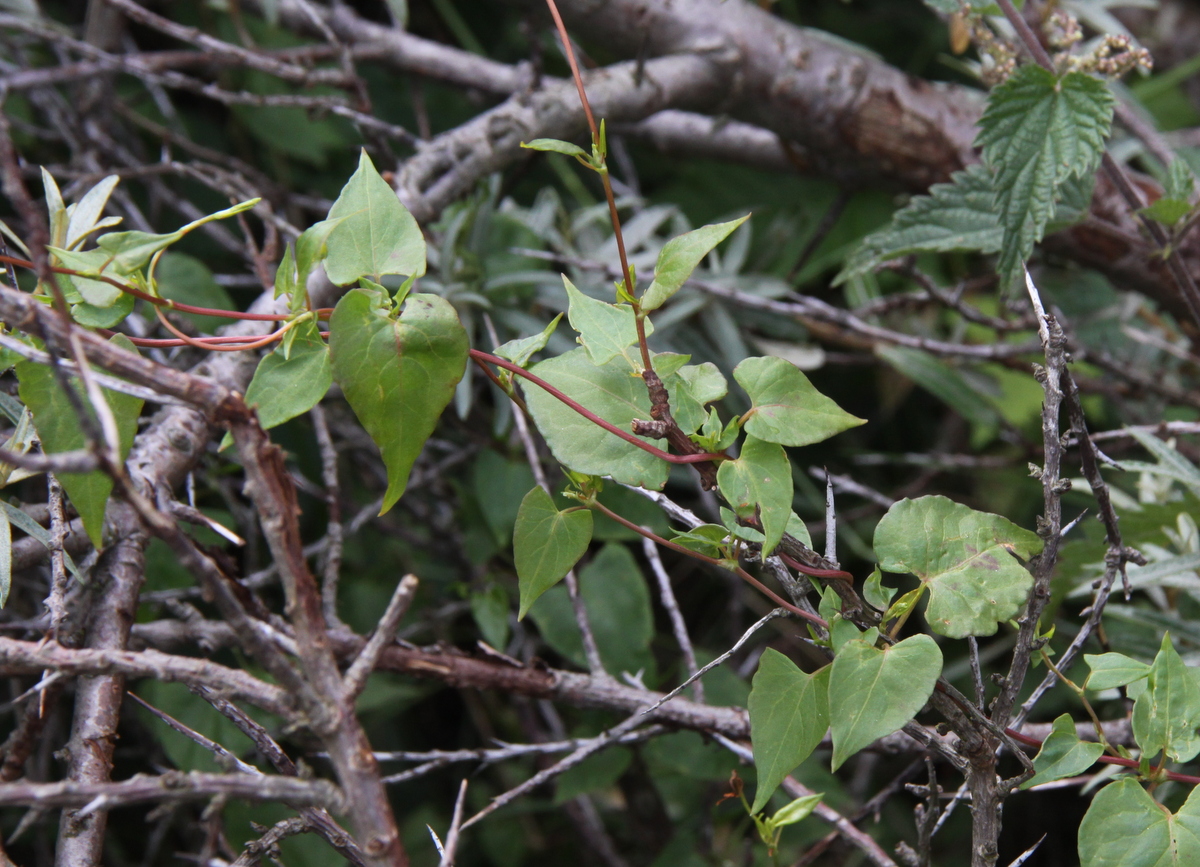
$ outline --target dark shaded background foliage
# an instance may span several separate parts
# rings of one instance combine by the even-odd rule
[[[869,342],[711,300],[654,336],[655,348],[688,350],[729,370],[757,338],[824,351],[824,363],[809,373],[816,387],[869,424],[803,451],[796,468],[797,508],[819,540],[823,534],[824,485],[807,471],[824,467],[892,498],[938,492],[1031,527],[1041,507],[1040,488],[1025,466],[1039,456],[1039,392],[1024,362],[958,372],[992,410],[973,419],[880,361]],[[508,542],[516,504],[532,483],[504,401],[477,375],[430,443],[401,505],[382,519],[369,517],[346,541],[340,599],[342,619],[358,633],[370,631],[401,574],[416,573],[423,585],[400,635],[407,641],[471,648],[488,622],[479,599],[513,600],[517,591]],[[120,164],[154,164],[165,146],[159,134],[124,120],[131,111],[209,151],[166,145],[181,162],[220,164],[217,154],[232,157],[284,220],[301,229],[322,217],[366,146],[382,169],[411,152],[401,143],[362,133],[347,120],[301,109],[231,107],[179,90],[159,100],[134,76],[60,86],[57,97],[14,91],[3,102],[34,189],[37,165],[47,165],[67,190]],[[601,863],[575,795],[588,794],[608,835],[629,865],[767,864],[739,805],[717,802],[737,761],[700,734],[679,731],[637,748],[610,750],[465,836],[459,863],[490,865]],[[848,298],[829,282],[854,241],[886,220],[899,201],[895,189],[840,190],[828,180],[661,154],[635,138],[619,139],[616,174],[630,194],[629,216],[663,204],[692,226],[752,210],[752,237],[729,283],[748,290],[770,277],[781,287],[855,308],[878,298]],[[561,160],[531,154],[442,215],[427,231],[438,258],[427,281],[456,302],[479,346],[490,347],[481,314],[489,308],[504,339],[549,318],[557,265],[513,252],[518,247],[565,253],[520,225],[512,213],[555,195],[560,203],[553,222],[565,231],[574,215],[600,201],[599,187]],[[357,707],[378,750],[456,749],[593,734],[616,721],[615,714],[379,673]],[[1154,394],[1096,367],[1082,370],[1092,430],[1196,418],[1194,366],[1131,340],[1121,325],[1165,326],[1153,304],[1067,261],[1045,256],[1038,281],[1083,342],[1104,348],[1128,369],[1177,386],[1183,399]],[[945,24],[915,0],[783,0],[774,13],[862,45],[915,77],[968,81],[949,51]],[[214,808],[118,809],[111,816],[105,864],[161,864],[232,851],[287,811],[232,803]],[[540,10],[477,0],[410,0],[410,31],[511,63],[528,59],[554,76],[568,73]],[[413,863],[436,863],[426,824],[445,830],[460,779],[470,773],[468,805],[475,808],[534,772],[536,760],[519,759],[480,769],[458,763],[391,789]],[[375,116],[411,131],[443,132],[473,117],[495,99],[365,61],[357,64]],[[768,605],[730,579],[668,553],[664,556],[696,645],[710,657],[727,647]],[[1001,864],[1048,833],[1030,865],[1068,865],[1076,860],[1074,833],[1087,801],[1068,788],[1014,797],[1006,808]],[[204,543],[223,546],[246,576],[271,565],[238,482],[238,467],[213,446],[195,474],[196,505],[251,540],[241,551],[202,531]],[[216,769],[210,756],[127,702],[113,777],[173,767]],[[900,773],[923,782],[925,767],[911,756],[864,753],[834,777],[814,758],[796,773],[834,807],[849,814]],[[344,521],[377,498],[385,483],[375,450],[336,394],[324,404],[338,448]],[[171,170],[157,176],[133,172],[121,188],[157,229],[180,224],[179,201],[207,212],[227,205],[227,190]],[[238,3],[157,6],[159,13],[227,39],[271,48],[310,44]],[[274,432],[298,481],[306,540],[320,540],[328,523],[320,456],[310,419],[301,418]],[[263,289],[242,248],[197,231],[176,248],[211,270],[232,304],[243,309]],[[249,742],[182,686],[141,681],[131,687],[139,696],[239,753],[254,754]],[[97,145],[95,166],[50,129],[42,100],[99,100],[94,129],[115,135],[116,146]],[[838,496],[842,566],[860,577],[871,570],[869,539],[882,508],[869,498],[845,492]],[[193,583],[159,542],[151,544],[140,622],[177,614],[164,600]],[[46,592],[43,566],[19,574],[0,629],[25,636]],[[644,683],[666,689],[679,680],[679,662],[665,615],[656,603]],[[880,319],[898,331],[983,333],[946,309],[901,305]],[[711,702],[744,705],[760,642],[705,680]],[[899,789],[864,826],[887,846],[912,837],[913,796]],[[31,777],[53,779],[70,720],[70,703],[56,705],[27,769]],[[35,818],[8,850],[16,864],[51,864],[55,824],[52,811]],[[562,668],[578,664],[538,637],[543,619],[509,627],[508,654]],[[1189,130],[1200,107],[1186,81],[1150,104],[1162,128]],[[4,70],[49,65],[56,59],[46,43],[5,31]],[[1059,570],[1064,589],[1102,549],[1098,525],[1086,522]],[[263,74],[229,66],[201,73],[228,90],[275,93],[282,87]],[[934,841],[936,863],[962,863],[970,824],[963,808]],[[986,264],[961,255],[919,264],[946,285],[987,273]],[[1122,619],[1108,628],[1113,645],[1134,653],[1155,645],[1155,625]],[[313,838],[285,841],[281,858],[287,865],[334,864],[334,854]],[[785,833],[782,863],[790,863],[828,830],[813,818]],[[321,774],[327,769],[303,732],[278,731],[288,751]],[[44,3],[45,16],[76,31],[85,24],[86,3]],[[179,43],[134,23],[122,38],[144,51],[176,49]],[[668,493],[701,512],[713,508],[681,470]],[[771,645],[804,659],[794,622],[765,633]],[[909,278],[892,272],[877,279],[880,298],[915,289]],[[1005,312],[984,278],[967,297],[982,310]],[[1149,518],[1124,525],[1136,543],[1166,540]],[[861,864],[846,845],[836,841],[815,864]],[[44,499],[44,481],[35,478],[5,492],[29,503]],[[1065,695],[1051,694],[1038,712],[1042,720],[1074,707]],[[576,36],[595,64],[616,60],[580,32]],[[388,22],[383,3],[351,4],[365,19]],[[606,538],[620,541],[647,571],[640,547],[610,526]],[[961,658],[946,660],[965,692],[970,682]],[[258,592],[277,611],[282,597],[269,581]],[[6,839],[23,819],[18,810],[2,817]],[[1171,610],[1186,620],[1196,603],[1182,596]],[[1165,69],[1188,58],[1167,41]],[[236,651],[213,657],[233,667],[248,664]],[[12,698],[33,684],[29,678],[10,679]],[[1171,14],[1194,15],[1191,6],[1167,4]],[[187,288],[221,296],[203,279]],[[1184,437],[1177,447],[1195,460],[1196,448]],[[1128,452],[1128,441],[1110,444],[1114,458]],[[1153,50],[1156,14],[1145,12]],[[1076,494],[1069,517],[1090,505]],[[179,363],[199,358],[187,349],[174,355]],[[524,275],[496,287],[506,272]]]

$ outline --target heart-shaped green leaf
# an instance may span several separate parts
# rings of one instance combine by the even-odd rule
[[[545,438],[555,458],[576,472],[610,477],[619,482],[659,491],[665,484],[669,469],[667,462],[642,450],[596,425],[536,385],[521,382],[527,403],[539,430]],[[650,419],[650,406],[644,382],[640,377],[631,374],[629,366],[622,360],[615,359],[602,366],[594,365],[583,348],[538,363],[529,370],[578,402],[584,407],[615,426],[628,431],[633,419]]]
[[[1012,618],[1022,606],[1031,587],[1033,577],[1011,554],[1028,559],[1042,550],[1042,539],[998,515],[979,512],[940,496],[927,496],[915,500],[907,499],[894,503],[877,527],[873,545],[882,570],[899,573],[912,572],[927,586],[930,596],[926,617],[932,631],[954,638],[995,633],[998,623]]]
[[[261,361],[246,392],[245,401],[247,405],[257,407],[259,422],[264,429],[269,429],[308,411],[325,396],[332,382],[332,371],[329,348],[321,338],[315,323],[309,322],[293,328],[297,333],[291,344],[290,351],[286,358],[282,347],[278,348]]]
[[[1187,867],[1200,863],[1200,789],[1194,788],[1179,812],[1174,814],[1155,801],[1135,779],[1127,778],[1108,785],[1095,796],[1080,826],[1078,850],[1081,867]]]
[[[720,224],[709,225],[683,234],[667,242],[660,252],[656,265],[654,278],[641,299],[641,308],[647,312],[658,308],[681,288],[703,258],[750,216],[746,215],[736,220]]]
[[[1147,678],[1147,688],[1139,694],[1135,702],[1131,720],[1135,740],[1146,756],[1153,757],[1163,750],[1174,761],[1185,762],[1200,754],[1200,739],[1197,735],[1197,729],[1200,725],[1200,685],[1173,646],[1168,633],[1163,636],[1161,647],[1150,667]]]
[[[422,276],[426,268],[426,247],[420,228],[411,214],[400,202],[395,192],[379,174],[364,149],[360,155],[359,167],[346,184],[328,214],[328,221],[339,221],[327,235],[325,267],[329,279],[336,285],[347,285],[365,276],[377,280],[384,275]],[[310,256],[300,253],[297,258],[302,269]]]
[[[618,356],[622,356],[633,369],[640,371],[642,367],[639,350],[632,348],[638,343],[635,315],[629,306],[608,304],[584,294],[564,275],[562,276],[569,301],[568,316],[571,326],[580,334],[579,343],[584,347],[595,365],[603,365]],[[647,334],[652,333],[652,327],[647,320],[646,327]]]
[[[762,556],[768,555],[780,541],[792,515],[793,486],[790,463],[782,446],[747,435],[738,459],[722,462],[718,470],[718,483],[721,493],[740,518],[756,518],[761,522],[764,538]]]
[[[862,639],[849,641],[840,650],[831,668],[829,687],[829,705],[833,746],[832,766],[834,771],[850,756],[879,739],[898,730],[914,717],[931,695],[942,667],[942,652],[930,636],[922,634],[913,636],[885,649],[879,649]]]
[[[519,508],[513,535],[514,556],[519,582],[520,600],[519,619],[523,619],[530,607],[543,593],[564,577],[586,551],[592,536],[592,513],[586,509],[576,508],[559,512],[550,496],[539,486],[535,486],[524,497]]]
[[[761,656],[748,702],[753,750],[758,782],[751,813],[757,813],[766,806],[771,796],[784,778],[806,759],[820,742],[829,726],[828,686],[830,670],[828,666],[811,675],[801,671],[789,658],[769,647]]]
[[[50,454],[81,449],[87,445],[85,434],[71,405],[50,367],[32,362],[21,362],[16,365],[20,398],[30,410],[43,450]],[[101,471],[83,474],[61,473],[57,478],[79,514],[88,535],[97,549],[103,548],[103,527],[106,504],[113,487],[112,479]],[[102,389],[116,422],[122,459],[128,456],[137,430],[137,423],[143,404],[142,399],[107,389]],[[117,334],[109,342],[133,352],[137,350],[127,337]],[[76,386],[82,395],[82,388],[76,380]]]
[[[409,294],[401,316],[395,318],[384,291],[356,288],[343,295],[330,319],[330,349],[333,373],[360,422],[380,449],[389,476],[381,513],[391,508],[404,492],[412,466],[464,373],[468,352],[468,338],[453,307],[446,300],[431,294]]]
[[[1039,784],[1077,775],[1088,769],[1104,751],[1103,745],[1095,742],[1084,742],[1079,739],[1074,721],[1069,714],[1063,714],[1054,720],[1051,733],[1032,762],[1037,773],[1020,787],[1026,789]]]
[[[1086,688],[1092,690],[1103,690],[1128,685],[1147,676],[1150,672],[1150,666],[1119,653],[1110,652],[1097,655],[1085,654],[1084,658],[1091,671],[1085,683]]]
[[[845,430],[866,422],[847,413],[829,398],[819,393],[803,373],[787,360],[774,357],[745,358],[733,371],[734,378],[747,392],[753,403],[751,410],[743,416],[745,431],[759,438],[787,446],[803,446],[822,441]]]

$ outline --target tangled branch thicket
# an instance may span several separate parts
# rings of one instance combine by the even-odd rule
[[[0,723],[0,861],[21,865],[296,864],[797,864],[1073,864],[1088,791],[1120,768],[1139,770],[1172,810],[1196,782],[1170,740],[1144,756],[1133,677],[1086,697],[1083,653],[1153,660],[1168,631],[1189,663],[1197,653],[1200,386],[1192,343],[1200,326],[1194,168],[1200,161],[1196,10],[1175,0],[1114,15],[1108,3],[960,4],[909,0],[756,4],[740,0],[560,0],[565,39],[542,3],[255,0],[207,4],[0,2],[0,262],[2,482],[0,668],[9,688]],[[887,650],[922,621],[880,587],[870,537],[899,501],[939,493],[1037,530],[1019,612],[939,642],[945,662],[916,718],[826,771],[840,736],[815,732],[816,759],[780,773],[785,800],[816,819],[767,825],[737,804],[744,780],[765,777],[749,682],[781,651],[806,671],[819,671],[848,640]],[[267,408],[301,398],[252,391],[265,349],[320,346],[344,293],[319,267],[346,181],[374,163],[421,230],[419,297],[439,297],[464,328],[473,360],[397,495],[394,465],[345,380],[292,413]],[[988,246],[948,240],[864,263],[905,197],[982,177],[979,127],[988,85],[1009,80],[1021,57],[1051,75],[1065,69],[1083,32],[1093,75],[1160,65],[1121,92],[1114,133],[1089,200],[1057,188],[1024,286],[996,277]],[[670,237],[754,209],[755,215],[703,261],[637,339],[654,417],[633,422],[674,460],[663,492],[567,472],[538,428],[530,354],[571,350],[565,326],[517,359],[497,347],[539,333],[570,305],[562,283],[595,300],[646,282]],[[650,347],[730,371],[755,354],[788,360],[865,426],[791,454],[787,533],[770,557],[764,513],[718,499],[721,427],[691,437],[673,420]],[[529,609],[513,537],[522,498],[539,486],[549,503],[566,486],[594,522],[581,562]],[[1102,762],[1022,792],[1037,750],[1057,737],[1105,743]],[[129,246],[85,262],[91,233],[117,225],[136,233],[188,230],[117,273]],[[727,419],[750,406],[737,394],[713,400]]]

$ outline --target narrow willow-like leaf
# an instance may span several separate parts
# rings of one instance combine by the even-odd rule
[[[330,320],[330,350],[333,374],[360,422],[380,449],[389,476],[381,512],[387,512],[403,494],[412,467],[464,373],[468,352],[468,338],[453,307],[438,295],[410,294],[399,318],[393,314],[385,292],[355,288],[341,298]]]
[[[575,157],[589,158],[589,153],[579,146],[569,142],[555,139],[540,138],[527,142],[520,143],[522,148],[545,152],[552,152]]]
[[[735,379],[748,393],[753,403],[751,410],[743,417],[745,430],[754,437],[787,446],[803,446],[822,441],[849,428],[864,424],[865,420],[853,416],[841,409],[834,401],[817,391],[805,375],[789,361],[775,357],[752,357],[739,363],[733,373]]]
[[[877,526],[873,544],[881,570],[915,574],[928,587],[930,598],[926,614],[931,630],[956,639],[970,635],[991,635],[1000,623],[1016,615],[1032,586],[1032,576],[1011,554],[1027,560],[1042,549],[1042,539],[998,515],[979,512],[940,496],[927,496],[915,500],[905,499],[894,504]]]
[[[325,268],[330,280],[337,285],[347,285],[365,276],[377,280],[384,275],[422,276],[426,268],[426,245],[420,229],[412,215],[400,202],[395,192],[379,174],[364,149],[360,154],[359,167],[346,184],[329,212],[328,219],[337,223],[327,236]],[[297,254],[302,267],[308,258]],[[313,238],[314,244],[319,247],[320,238]]]
[[[22,362],[16,365],[20,397],[30,410],[44,451],[51,454],[82,449],[87,445],[85,434],[71,405],[50,368],[33,362]],[[79,514],[89,537],[98,550],[103,547],[103,530],[105,507],[114,483],[109,476],[97,470],[86,474],[63,473],[56,476]],[[117,426],[121,458],[125,458],[131,449],[143,403],[142,399],[107,389],[102,389]],[[125,335],[116,335],[111,342],[131,351],[137,351]]]
[[[875,349],[876,354],[887,362],[891,367],[943,401],[963,418],[976,425],[988,427],[998,425],[999,416],[994,406],[973,387],[958,369],[920,349],[880,344]]]
[[[5,513],[0,513],[0,609],[5,605],[11,588],[12,578],[12,541],[11,526]]]
[[[523,619],[532,604],[547,590],[563,578],[586,551],[592,536],[592,513],[586,509],[578,508],[559,511],[550,496],[539,486],[535,486],[524,497],[518,512],[513,534],[514,557],[519,581],[520,598],[518,619]]]
[[[659,308],[681,288],[701,261],[725,238],[748,219],[747,215],[739,219],[724,223],[705,226],[672,239],[663,246],[657,261],[654,278],[641,299],[641,309],[646,312]]]
[[[65,241],[65,247],[73,248],[89,233],[98,226],[104,209],[111,194],[119,182],[119,175],[109,175],[95,185],[71,208]]]
[[[832,766],[834,771],[849,757],[878,739],[896,731],[914,717],[931,695],[942,667],[942,652],[930,636],[922,634],[913,636],[882,650],[862,639],[846,642],[832,664],[829,686],[830,721],[833,746]]]

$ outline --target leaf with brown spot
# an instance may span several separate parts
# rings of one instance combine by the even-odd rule
[[[881,569],[893,572],[910,572],[918,576],[930,593],[926,616],[932,631],[954,638],[995,633],[998,623],[1016,616],[1032,585],[1032,576],[1013,554],[1027,560],[1042,550],[1041,538],[998,515],[978,512],[938,495],[896,502],[877,526],[874,545]]]

